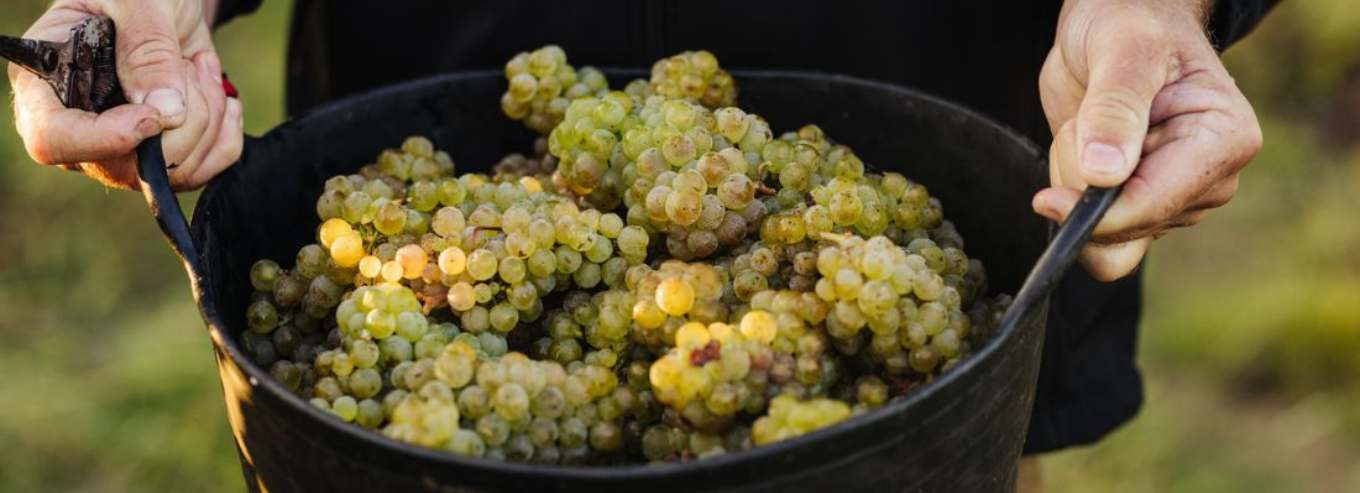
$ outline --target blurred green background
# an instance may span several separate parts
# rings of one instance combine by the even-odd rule
[[[1360,184],[1360,7],[1352,0],[1286,1],[1257,32],[1226,54],[1227,63],[1259,114],[1266,136],[1265,150],[1247,170],[1236,200],[1192,230],[1177,232],[1158,242],[1150,257],[1140,362],[1147,379],[1147,401],[1137,419],[1097,445],[1046,456],[1042,468],[1048,491],[1154,492],[1360,492],[1360,221],[1356,217]],[[69,172],[32,164],[9,125],[13,117],[7,105],[0,115],[0,273],[0,492],[242,491],[243,486],[210,349],[180,266],[164,245],[139,195],[109,190]],[[217,36],[221,58],[245,96],[247,131],[258,135],[282,121],[283,55],[290,2],[268,1],[261,12],[228,25]],[[0,32],[21,33],[47,3],[37,0],[5,0]],[[197,196],[186,194],[181,201],[190,208]]]

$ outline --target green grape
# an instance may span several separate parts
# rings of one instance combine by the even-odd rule
[[[557,259],[557,273],[568,274],[573,273],[581,267],[583,261],[582,256],[579,252],[564,245],[558,247],[555,251]]]
[[[491,411],[492,407],[490,394],[483,387],[476,385],[471,385],[462,389],[459,393],[457,399],[457,406],[462,410],[463,416],[471,420],[477,420]]]
[[[335,415],[346,421],[353,421],[359,414],[359,403],[355,401],[353,397],[346,396],[341,396],[331,403],[331,408],[335,413]]]
[[[380,364],[384,367],[389,368],[393,367],[402,362],[409,361],[414,357],[414,345],[409,341],[401,337],[394,338],[390,337],[379,342],[379,346],[381,353]]]
[[[513,383],[508,383],[499,387],[493,397],[492,402],[495,413],[508,422],[515,422],[527,415],[529,408],[529,395],[520,385]]]
[[[465,226],[466,222],[461,211],[454,207],[444,207],[436,211],[431,221],[430,226],[436,234],[447,237],[461,232]],[[459,183],[454,180],[450,180],[444,183]]]
[[[622,254],[639,257],[645,255],[649,242],[649,238],[645,230],[637,226],[628,226],[621,231],[618,236],[618,248]]]
[[[491,327],[500,332],[508,332],[515,327],[519,320],[519,311],[507,303],[503,303],[495,306],[489,311],[489,323]]]
[[[372,218],[368,210],[373,201],[367,193],[357,191],[346,196],[342,203],[342,216],[345,221],[356,224],[371,222]]]
[[[466,271],[474,280],[481,281],[489,279],[497,273],[498,267],[498,263],[495,255],[487,249],[477,249],[467,256],[466,264]]]
[[[273,291],[274,285],[283,274],[278,264],[270,260],[266,259],[258,261],[253,265],[250,272],[250,279],[252,286],[256,291],[264,293],[269,293]]]
[[[832,220],[839,226],[847,226],[852,225],[859,221],[864,209],[863,203],[857,195],[850,193],[843,192],[832,195],[828,208]]]
[[[375,228],[380,232],[387,235],[393,235],[401,232],[406,226],[407,210],[397,203],[385,201],[377,210],[373,222]]]
[[[379,372],[372,368],[361,368],[356,370],[350,375],[349,382],[349,392],[357,398],[364,399],[376,396],[382,388],[382,378]]]
[[[384,417],[384,413],[381,404],[371,399],[365,399],[358,402],[357,409],[357,413],[354,422],[364,428],[371,430],[377,429],[381,424]]]
[[[274,305],[267,301],[258,301],[251,304],[247,311],[247,320],[250,330],[262,334],[271,332],[278,326],[279,320],[279,315]]]
[[[474,306],[470,309],[462,313],[461,316],[462,327],[475,334],[479,334],[491,328],[488,310],[481,306]]]
[[[511,431],[509,423],[498,414],[487,414],[478,419],[476,423],[476,431],[487,445],[498,446],[504,443],[508,440]]]
[[[687,192],[677,191],[668,195],[665,207],[666,216],[668,220],[682,226],[687,226],[698,220],[703,208],[702,195],[696,192]]]
[[[343,207],[344,195],[340,192],[336,190],[328,190],[321,195],[317,202],[316,209],[317,216],[323,220],[338,218],[343,217]]]
[[[302,248],[299,252],[297,257],[296,270],[298,274],[307,279],[311,279],[321,275],[325,274],[327,267],[327,261],[329,256],[323,247],[315,244],[311,244]]]
[[[506,257],[500,260],[498,271],[501,279],[508,283],[514,284],[522,281],[527,274],[525,262],[521,259],[516,257]]]

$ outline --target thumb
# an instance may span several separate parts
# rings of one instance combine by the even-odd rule
[[[148,104],[159,111],[165,129],[177,128],[184,123],[186,110],[185,96],[187,83],[180,40],[176,27],[172,2],[140,0],[111,2],[107,13],[113,20],[117,28],[116,51],[118,76],[128,100],[135,104]]]
[[[1140,159],[1149,124],[1149,115],[1153,99],[1165,84],[1167,76],[1166,66],[1140,43],[1115,41],[1115,45],[1091,51],[1089,63],[1089,82],[1077,116],[1077,140],[1080,147],[1080,176],[1087,184],[1100,187],[1111,187],[1121,184],[1131,175]]]

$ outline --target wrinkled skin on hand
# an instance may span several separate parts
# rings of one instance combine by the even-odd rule
[[[116,53],[118,76],[129,103],[98,114],[64,107],[50,86],[39,77],[11,63],[7,72],[13,89],[16,127],[30,156],[39,163],[78,169],[106,185],[128,189],[138,188],[135,148],[144,138],[164,133],[163,149],[168,163],[178,164],[169,174],[172,185],[178,190],[197,188],[240,158],[243,137],[240,101],[227,97],[222,87],[222,70],[212,42],[207,20],[216,9],[217,0],[58,0],[23,35],[27,38],[54,41],[66,41],[72,27],[89,17],[99,15],[111,17],[117,28]]]
[[[1041,98],[1054,138],[1050,153],[1051,186],[1033,197],[1034,211],[1061,224],[1087,186],[1109,187],[1124,183],[1124,189],[1080,255],[1081,265],[1097,279],[1109,281],[1126,276],[1137,268],[1153,240],[1171,229],[1190,226],[1202,220],[1209,210],[1226,204],[1235,194],[1242,168],[1258,153],[1263,139],[1254,111],[1220,61],[1205,32],[1206,0],[1143,1],[1137,0],[1070,0],[1064,5],[1055,42],[1040,75]]]

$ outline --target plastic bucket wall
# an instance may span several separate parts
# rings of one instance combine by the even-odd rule
[[[748,451],[690,463],[584,468],[536,466],[469,459],[396,442],[339,421],[288,392],[244,354],[237,343],[250,290],[247,270],[256,259],[271,258],[289,266],[316,226],[315,203],[326,177],[352,172],[410,135],[425,135],[453,156],[460,172],[484,170],[506,153],[529,150],[533,135],[500,113],[498,102],[505,81],[498,71],[440,76],[389,88],[333,104],[250,141],[240,162],[209,184],[195,211],[192,229],[203,281],[195,294],[213,338],[228,410],[248,485],[252,490],[339,492],[412,491],[482,492],[903,491],[980,492],[1011,491],[1032,403],[1047,310],[1047,301],[1011,307],[1019,316],[968,360],[937,381],[873,413],[807,436]],[[795,73],[737,73],[742,107],[765,116],[777,133],[815,122],[878,169],[899,171],[929,187],[968,242],[967,251],[987,264],[993,292],[1015,292],[1045,244],[1046,225],[1029,211],[1029,196],[1046,182],[1047,168],[1038,149],[1020,136],[966,110],[900,87],[843,77]],[[616,70],[610,76],[617,83],[626,79]]]

